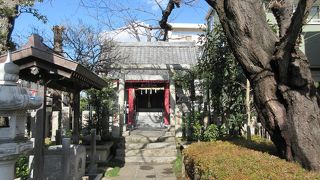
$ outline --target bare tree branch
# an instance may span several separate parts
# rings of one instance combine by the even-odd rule
[[[162,12],[164,11],[162,7],[158,1],[159,0],[154,0],[154,1],[158,6]]]
[[[106,38],[101,39],[100,35],[101,35],[100,31],[96,31],[91,27],[80,22],[79,24],[75,25],[70,24],[65,26],[65,30],[63,35],[64,43],[64,53],[72,60],[80,63],[89,69],[97,73],[101,71],[105,65],[111,64],[117,60],[116,54],[112,54],[115,56],[107,55],[102,55],[114,50],[115,44],[110,40]]]
[[[167,41],[168,31],[172,30],[172,26],[169,24],[168,23],[168,18],[170,15],[172,11],[175,7],[175,6],[179,8],[180,6],[180,0],[169,0],[169,1],[165,10],[163,11],[162,12],[162,18],[159,22],[160,27],[165,30],[164,31],[163,41]]]

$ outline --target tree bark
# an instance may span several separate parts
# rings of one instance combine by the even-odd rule
[[[320,170],[320,124],[319,97],[315,88],[308,61],[304,54],[298,49],[296,42],[300,34],[302,25],[305,19],[305,16],[313,4],[314,0],[300,0],[297,8],[293,16],[289,13],[293,1],[287,0],[275,0],[271,1],[272,9],[275,14],[279,28],[279,35],[275,34],[268,25],[261,1],[253,0],[206,0],[208,4],[216,10],[227,37],[229,43],[237,61],[240,63],[247,77],[252,85],[256,108],[260,119],[264,127],[266,128],[278,150],[280,155],[290,161],[293,160],[299,162],[304,168],[315,170]]]
[[[2,54],[6,53],[7,50],[11,50],[13,47],[13,45],[11,41],[11,35],[14,28],[14,23],[16,18],[18,14],[18,9],[19,1],[15,0],[11,0],[13,1],[6,1],[0,2],[0,13],[1,11],[0,18],[0,28],[1,26],[0,33],[0,54]]]

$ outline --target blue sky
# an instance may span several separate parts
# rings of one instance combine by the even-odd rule
[[[17,18],[13,34],[14,39],[20,43],[25,42],[27,37],[32,33],[37,32],[34,29],[40,30],[39,34],[44,34],[48,36],[52,36],[51,30],[52,26],[59,24],[75,23],[81,20],[85,23],[106,30],[111,29],[104,22],[108,13],[111,18],[109,25],[112,24],[113,28],[118,28],[125,24],[123,18],[126,18],[127,13],[109,12],[121,8],[126,9],[130,8],[130,15],[134,19],[141,21],[148,21],[149,24],[157,25],[157,20],[161,19],[161,12],[157,4],[152,0],[105,0],[102,2],[107,2],[111,9],[102,8],[99,9],[83,7],[80,2],[81,0],[44,0],[44,3],[36,3],[35,8],[37,8],[41,14],[47,16],[48,21],[45,25],[30,14],[23,14]],[[203,24],[205,15],[208,10],[208,5],[202,0],[195,0],[191,6],[183,4],[180,8],[174,9],[174,11],[170,18],[170,22],[181,23],[196,23]],[[164,9],[166,4],[167,0],[158,0]],[[98,2],[102,0],[83,0],[86,3]],[[103,4],[99,3],[102,7]]]

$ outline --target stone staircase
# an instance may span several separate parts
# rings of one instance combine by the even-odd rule
[[[116,159],[126,162],[149,163],[169,163],[175,160],[177,152],[176,147],[175,141],[174,128],[173,127],[169,128],[161,128],[163,129],[157,128],[139,129],[131,131],[129,135],[124,137],[122,142],[119,143],[116,153]]]
[[[136,127],[141,128],[162,128],[164,124],[163,123],[163,113],[161,112],[137,112],[135,116]]]

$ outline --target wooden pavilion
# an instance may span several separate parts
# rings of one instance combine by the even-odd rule
[[[73,99],[74,118],[73,119],[73,134],[72,136],[74,144],[78,144],[79,140],[80,103],[80,91],[92,88],[101,89],[108,84],[101,78],[80,64],[69,60],[55,52],[44,44],[42,37],[34,34],[29,37],[28,43],[20,49],[15,51],[11,52],[11,60],[20,67],[20,71],[19,75],[20,79],[33,82],[39,82],[43,87],[43,109],[46,109],[46,91],[47,87],[72,93],[74,98]],[[42,110],[42,118],[37,119],[36,124],[36,134],[34,152],[35,156],[34,161],[34,175],[35,179],[42,179],[43,167],[43,159],[44,153],[43,149],[44,143],[44,135],[46,111]],[[6,54],[0,57],[0,62],[4,62],[6,58]]]

